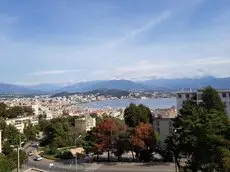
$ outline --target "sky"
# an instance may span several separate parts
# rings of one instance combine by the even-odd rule
[[[24,84],[49,83],[67,83],[94,80],[119,79],[144,80],[154,78],[190,78],[207,76],[226,77],[230,75],[230,0],[127,0],[21,0],[0,0],[0,82]]]

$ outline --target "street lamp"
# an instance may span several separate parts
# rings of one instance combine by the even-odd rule
[[[17,172],[20,172],[20,156],[21,142],[21,136],[19,132],[19,142],[17,146]],[[15,145],[10,145],[11,148],[15,148]]]
[[[78,138],[79,140],[82,136],[83,135],[79,135],[75,140],[75,145],[77,148],[77,144]],[[75,157],[76,168],[76,172],[77,172],[77,151]]]
[[[21,136],[19,132],[19,144],[17,148],[18,161],[17,166],[18,164],[17,171],[18,172],[20,172],[20,156],[21,142]]]

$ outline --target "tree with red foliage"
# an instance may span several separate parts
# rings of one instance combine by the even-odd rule
[[[140,156],[139,158],[142,160],[147,161],[149,160],[154,149],[156,145],[157,140],[155,132],[152,125],[148,124],[140,123],[136,128],[132,137],[131,138],[131,142],[136,149],[137,150],[139,150]]]
[[[103,151],[107,151],[108,153],[108,161],[110,161],[110,153],[113,149],[114,148],[114,144],[120,132],[122,132],[126,131],[126,125],[122,123],[117,119],[113,118],[106,118],[97,125],[99,126],[96,126],[94,134],[98,139],[99,140],[97,144],[102,150]]]

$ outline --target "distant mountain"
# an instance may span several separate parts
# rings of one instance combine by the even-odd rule
[[[30,86],[21,86],[10,84],[4,83],[0,83],[0,94],[7,93],[12,93],[29,94],[36,93],[40,94],[47,93],[55,93],[66,92],[70,93],[81,92],[86,92],[101,89],[115,90],[132,91],[148,90],[161,91],[173,91],[178,90],[183,88],[188,89],[186,88],[198,89],[209,85],[217,89],[230,89],[230,77],[222,78],[218,78],[210,76],[194,79],[189,78],[175,79],[154,79],[137,82],[132,81],[128,80],[99,80],[95,81],[81,82],[69,85],[64,87],[60,84],[41,84]]]
[[[123,90],[127,91],[138,90],[145,90],[149,88],[145,85],[128,80],[105,80],[103,81],[98,81],[82,82],[71,85],[68,86],[61,89],[61,91],[74,92],[85,92],[99,89],[103,88],[108,89]]]
[[[37,93],[41,93],[43,92],[39,90],[35,90],[25,87],[16,85],[4,83],[0,83],[0,93],[3,94],[7,93],[22,94],[30,94]]]
[[[222,78],[218,78],[210,76],[205,77],[196,79],[187,78],[177,79],[156,79],[148,80],[140,82],[139,83],[146,85],[150,88],[153,89],[162,89],[175,90],[184,88],[188,88],[197,89],[208,86],[209,85],[217,89],[230,89],[230,77]]]
[[[40,83],[42,84],[32,85],[27,87],[34,90],[40,90],[44,92],[49,92],[47,93],[55,92],[61,89],[62,87],[63,89],[63,84],[46,83]]]

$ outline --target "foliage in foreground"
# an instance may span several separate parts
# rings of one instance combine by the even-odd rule
[[[175,131],[172,136],[167,139],[168,146],[173,153],[178,167],[180,168],[180,161],[183,157],[187,159],[187,167],[193,171],[193,172],[197,172],[198,170],[205,171],[213,171],[214,169],[218,171],[222,171],[229,170],[229,165],[228,165],[230,154],[230,141],[228,137],[230,133],[229,132],[229,122],[225,110],[224,105],[219,96],[217,92],[212,87],[208,87],[203,90],[203,102],[198,105],[191,101],[186,102],[181,110],[179,115],[173,121],[173,125]]]

